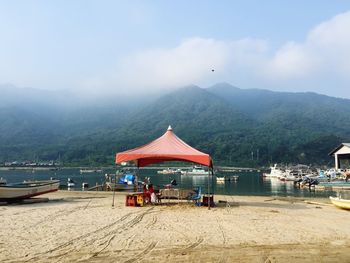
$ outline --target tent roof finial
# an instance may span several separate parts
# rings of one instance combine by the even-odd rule
[[[172,129],[171,125],[169,125],[167,131],[172,131]]]

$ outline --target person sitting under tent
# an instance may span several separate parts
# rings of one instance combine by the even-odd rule
[[[176,179],[172,179],[174,180],[171,180],[170,184],[167,184],[163,186],[167,189],[170,189],[177,185]]]
[[[155,204],[158,200],[158,199],[155,193],[153,186],[153,184],[146,184],[144,183],[143,189],[144,201],[146,204],[149,203]]]
[[[151,198],[150,191],[149,193],[149,188],[148,184],[144,183],[143,184],[143,191],[144,201],[147,205],[150,202]]]
[[[148,190],[150,194],[150,201],[153,205],[154,204],[159,200],[156,199],[158,199],[156,195],[152,184],[150,184],[148,188]]]

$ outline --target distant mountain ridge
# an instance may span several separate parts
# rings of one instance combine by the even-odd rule
[[[350,100],[334,98],[314,93],[288,93],[254,89],[249,90],[236,88],[226,83],[220,83],[205,89],[195,86],[189,86],[163,95],[158,98],[142,97],[125,98],[119,97],[105,99],[86,104],[77,101],[76,97],[72,96],[64,102],[67,92],[39,92],[31,89],[31,96],[21,95],[21,89],[15,89],[11,95],[11,87],[6,88],[6,96],[0,97],[0,162],[38,158],[45,160],[60,157],[68,165],[85,165],[89,164],[100,165],[112,164],[115,152],[135,147],[148,142],[163,134],[170,123],[174,129],[175,133],[191,145],[212,155],[215,163],[224,164],[253,166],[266,165],[272,162],[294,162],[326,164],[332,160],[327,153],[342,141],[349,140],[350,128]]]

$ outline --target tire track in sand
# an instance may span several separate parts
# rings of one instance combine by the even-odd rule
[[[100,236],[96,236],[96,238],[91,238],[91,241],[79,242],[79,241],[87,238],[91,236],[92,234],[97,235],[100,233],[113,227],[115,227],[116,223],[124,222],[129,217],[138,213],[130,213],[126,215],[119,220],[105,227],[98,230],[99,231],[94,231],[88,235],[84,235],[73,240],[77,242],[74,247],[71,247],[67,250],[61,248],[58,250],[62,250],[60,254],[53,257],[59,261],[60,263],[60,259],[68,253],[81,250],[82,247],[87,247],[95,243],[101,242],[97,246],[103,246],[103,248],[96,252],[91,252],[91,256],[88,258],[96,257],[109,246],[111,242],[117,235],[122,233],[128,230],[136,225],[141,222],[144,216],[154,209],[153,207],[141,213],[141,214],[137,215],[129,221],[123,224],[118,226],[116,229],[108,231],[104,235]],[[71,240],[69,244],[73,245]]]
[[[203,241],[204,240],[203,237],[199,237],[198,239],[197,237],[197,240],[188,246],[184,248],[184,252],[185,251],[193,249],[201,244]]]
[[[89,245],[95,242],[102,242],[102,243],[98,245],[102,245],[107,242],[106,241],[102,241],[106,238],[108,238],[113,235],[120,234],[134,227],[139,223],[141,222],[145,215],[152,213],[150,212],[155,208],[151,207],[153,208],[150,208],[140,214],[135,216],[133,219],[118,227],[118,228],[108,232],[102,236],[97,239],[85,243],[84,245]]]
[[[217,226],[218,226],[222,236],[223,241],[223,245],[226,245],[226,236],[223,229],[222,225],[217,217],[216,216]]]
[[[131,258],[126,261],[123,262],[125,263],[131,263],[141,259],[148,254],[154,249],[158,242],[151,242],[142,252]]]
[[[38,259],[38,257],[43,255],[48,254],[55,252],[56,252],[65,248],[68,246],[73,245],[74,242],[80,241],[80,240],[91,236],[95,234],[108,229],[124,221],[135,213],[129,213],[127,214],[126,214],[117,220],[107,225],[90,232],[87,233],[72,239],[66,242],[51,249],[44,252],[38,253],[33,257],[25,260],[25,262],[29,262],[29,261]],[[64,255],[68,252],[64,252],[64,254],[62,255]]]

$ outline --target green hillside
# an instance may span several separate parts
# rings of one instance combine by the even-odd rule
[[[0,100],[0,162],[15,160],[31,160],[35,159],[49,160],[61,158],[65,165],[112,165],[115,153],[144,144],[163,134],[171,124],[175,133],[189,144],[212,155],[216,164],[225,164],[245,166],[254,166],[267,165],[272,162],[284,162],[326,164],[332,160],[327,153],[340,142],[349,140],[350,122],[350,101],[311,93],[286,93],[255,89],[247,90],[236,88],[228,84],[218,84],[207,89],[191,86],[183,88],[156,98],[147,97],[113,98],[101,98],[97,101],[80,102],[72,96],[67,100],[59,94],[45,94],[44,98],[38,97],[36,92],[25,100],[17,89],[15,95],[11,94],[11,89],[6,90],[8,99]],[[50,99],[56,103],[50,104]]]

